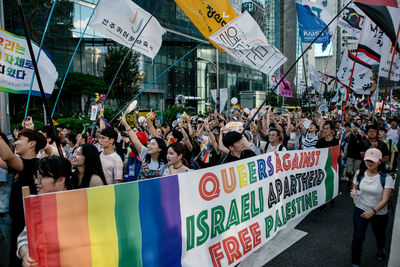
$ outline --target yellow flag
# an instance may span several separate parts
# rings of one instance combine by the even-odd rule
[[[234,19],[238,16],[230,4],[228,0],[174,0],[177,4],[184,12],[193,23],[203,35],[207,38],[216,32],[228,23]]]

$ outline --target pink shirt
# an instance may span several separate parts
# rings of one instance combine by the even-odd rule
[[[123,163],[119,155],[115,152],[109,155],[104,155],[104,152],[100,154],[100,158],[103,170],[107,184],[115,184],[117,180],[122,181],[123,169]]]

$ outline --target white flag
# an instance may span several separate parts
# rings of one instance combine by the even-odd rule
[[[370,94],[372,90],[374,85],[374,81],[372,73],[372,66],[368,63],[369,58],[360,53],[360,57],[356,57],[346,50],[343,53],[342,59],[337,75],[338,80],[347,87],[350,82],[350,78],[353,71],[352,81],[351,81],[350,87],[353,91],[358,94]],[[354,65],[354,71],[352,70]]]
[[[89,26],[103,34],[105,36],[121,44],[130,48],[136,38],[142,30],[144,26],[145,28],[141,34],[133,47],[134,50],[153,59],[157,55],[162,43],[162,35],[167,31],[160,25],[158,21],[147,12],[130,0],[100,0]],[[146,24],[151,16],[151,20]]]
[[[342,13],[338,21],[338,26],[340,27],[348,33],[355,37],[356,39],[360,39],[359,38],[366,16],[363,11],[353,4],[349,4]]]
[[[28,94],[32,78],[34,72],[34,68],[28,48],[28,45],[25,37],[19,36],[0,29],[0,91],[19,94]],[[58,77],[58,73],[49,55],[43,50],[42,51],[38,63],[39,72],[46,97],[49,97],[53,91],[55,83]],[[32,95],[41,96],[40,91],[35,75],[32,91]],[[32,46],[36,60],[39,50],[39,46],[32,42]]]
[[[251,67],[260,71],[268,75],[274,73],[287,59],[278,49],[273,46],[268,44],[267,39],[257,23],[246,10],[244,13],[227,24],[209,38],[226,52],[235,58]]]
[[[317,73],[314,67],[310,64],[309,65],[309,76],[311,83],[314,88],[314,89],[317,93],[322,94],[324,93],[324,89],[325,89],[322,83],[322,79],[321,75],[318,74],[320,73]]]

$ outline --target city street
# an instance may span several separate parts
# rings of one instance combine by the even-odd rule
[[[296,228],[308,234],[279,255],[264,265],[269,267],[308,266],[351,266],[351,245],[353,230],[352,216],[353,206],[353,202],[349,195],[349,190],[347,187],[347,182],[342,182],[341,187],[342,194],[337,197],[333,206],[329,205],[326,211],[322,213],[317,209],[310,213]],[[387,261],[378,261],[375,257],[376,252],[375,239],[372,232],[371,226],[369,226],[366,239],[363,247],[362,262],[361,267],[377,267],[386,266]],[[386,255],[388,256],[390,252],[390,245],[391,241],[395,206],[390,212],[389,224],[387,231],[387,238]],[[396,203],[399,183],[397,178],[393,203]]]

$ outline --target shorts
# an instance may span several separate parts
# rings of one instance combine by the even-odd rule
[[[359,170],[361,163],[361,159],[355,159],[347,157],[346,164],[346,172],[349,173],[354,173],[358,170]]]

